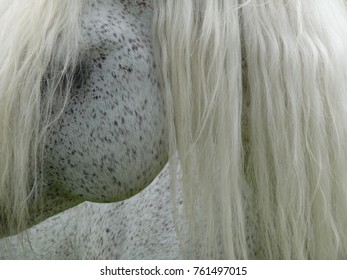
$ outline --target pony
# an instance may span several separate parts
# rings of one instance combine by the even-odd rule
[[[347,57],[344,50],[347,45],[347,8],[344,0],[323,1],[275,0],[128,1],[34,1],[29,5],[19,0],[3,0],[0,9],[1,64],[0,69],[0,121],[1,172],[0,199],[2,236],[16,233],[53,215],[87,200],[97,202],[115,202],[129,198],[144,190],[169,160],[172,212],[175,231],[184,258],[236,259],[258,258],[273,259],[335,259],[347,257],[347,191],[346,187],[347,149],[347,100],[346,95]]]

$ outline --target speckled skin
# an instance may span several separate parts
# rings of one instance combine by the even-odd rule
[[[164,122],[165,116],[163,100],[156,78],[151,43],[152,6],[151,1],[119,0],[92,0],[82,16],[81,63],[75,74],[75,82],[65,111],[48,136],[44,152],[43,189],[41,200],[37,203],[38,207],[31,207],[31,226],[53,215],[77,205],[83,201],[104,202],[114,202],[126,199],[141,191],[156,177],[167,161],[167,156],[164,133]]]
[[[89,14],[82,22],[84,43],[87,47],[82,59],[81,83],[76,85],[72,92],[72,96],[64,114],[49,137],[46,153],[45,172],[47,180],[61,186],[76,195],[90,201],[113,201],[127,198],[143,189],[160,171],[167,159],[164,142],[164,120],[163,101],[157,85],[150,42],[151,12],[148,2],[139,1],[123,1],[104,0],[93,3]]]
[[[43,176],[45,181],[42,201],[39,201],[39,208],[32,208],[31,213],[32,217],[31,225],[46,220],[27,231],[30,242],[25,237],[23,244],[14,236],[0,240],[0,258],[36,259],[131,259],[182,258],[179,247],[173,222],[167,170],[163,171],[149,187],[148,184],[156,177],[167,161],[164,138],[164,120],[165,116],[163,100],[156,81],[151,42],[152,7],[150,1],[96,0],[91,2],[82,18],[83,37],[80,69],[76,70],[76,79],[67,108],[50,133],[46,142]],[[68,211],[61,212],[86,200],[99,202],[120,201],[129,197],[133,198],[118,203],[104,204],[84,203]]]
[[[0,240],[0,258],[37,259],[114,259],[181,258],[172,216],[167,170],[162,172],[150,186],[147,185],[156,177],[167,161],[164,138],[164,120],[165,116],[163,100],[157,85],[150,39],[151,35],[152,12],[151,1],[93,0],[82,18],[83,38],[83,48],[81,68],[76,71],[76,79],[67,108],[50,133],[46,144],[43,176],[45,182],[43,196],[38,208],[31,208],[32,224],[46,220],[27,231],[30,242],[25,237],[23,244],[14,236]],[[53,215],[76,205],[85,200],[101,202],[119,201],[130,197],[137,193],[133,198],[118,203],[104,204],[85,203],[55,216]]]
[[[180,259],[184,258],[181,252],[173,222],[172,209],[169,186],[168,168],[164,168],[157,178],[143,191],[131,198],[122,202],[106,204],[84,203],[72,209],[50,218],[38,225],[28,230],[22,244],[16,236],[0,240],[0,259]]]

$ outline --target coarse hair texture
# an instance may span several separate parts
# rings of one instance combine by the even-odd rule
[[[82,10],[83,0],[61,0],[57,1],[45,0],[0,0],[0,142],[0,235],[6,235],[17,232],[25,228],[28,220],[28,202],[33,200],[40,194],[39,185],[39,171],[42,160],[43,147],[46,134],[50,126],[60,115],[66,103],[73,80],[73,69],[77,66],[80,49],[80,15]],[[57,114],[52,115],[52,105],[58,100],[63,100],[58,104],[54,104],[55,108],[60,107]]]
[[[206,0],[168,1],[155,0],[154,30],[154,46],[160,84],[165,97],[172,176],[180,165],[182,180],[184,221],[175,220],[183,246],[192,245],[193,251],[186,250],[187,257],[200,258],[214,258],[317,259],[347,258],[347,91],[347,14],[344,0],[247,0]],[[176,181],[172,178],[172,185],[178,189]]]

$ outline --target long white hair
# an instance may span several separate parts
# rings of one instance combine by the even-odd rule
[[[347,258],[347,252],[347,87],[347,15],[345,3],[341,0],[272,0],[268,1],[206,0],[178,1],[172,0],[155,0],[155,17],[154,28],[156,36],[155,51],[161,85],[166,98],[169,146],[171,158],[177,151],[178,161],[172,161],[173,169],[180,162],[183,179],[183,201],[185,220],[178,228],[183,235],[188,232],[188,240],[193,246],[193,256],[203,258],[266,258],[285,259]]]
[[[153,44],[159,79],[166,104],[168,141],[173,177],[179,164],[182,174],[184,221],[176,221],[182,245],[189,244],[193,251],[186,250],[187,257],[210,258],[284,258],[307,259],[347,258],[347,187],[347,99],[346,95],[347,75],[347,10],[343,0],[238,0],[154,0]],[[73,80],[73,70],[76,66],[82,49],[80,34],[80,16],[85,0],[35,0],[31,1],[5,0],[0,3],[0,176],[0,229],[14,229],[23,228],[28,217],[28,199],[39,192],[37,180],[41,147],[50,124],[58,117],[50,114],[52,103],[59,94],[66,100]],[[175,190],[177,184],[173,178],[172,184]]]
[[[77,64],[80,51],[80,14],[82,10],[82,1],[61,0],[57,1],[39,0],[26,1],[18,0],[1,0],[0,7],[0,134],[0,235],[19,231],[25,227],[28,216],[28,201],[33,199],[39,195],[39,169],[42,158],[43,147],[45,136],[49,127],[58,116],[65,105],[73,80],[73,71]],[[53,117],[51,113],[52,105],[58,97],[63,100],[58,114]]]

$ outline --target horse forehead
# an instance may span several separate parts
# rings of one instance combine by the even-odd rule
[[[166,157],[164,138],[164,112],[162,96],[159,92],[155,75],[150,36],[150,31],[152,11],[148,1],[95,1],[82,19],[83,48],[81,68],[76,73],[76,83],[71,93],[71,99],[63,115],[48,138],[45,173],[48,183],[60,184],[77,195],[93,201],[111,201],[126,198],[142,189],[155,177],[165,163]]]

